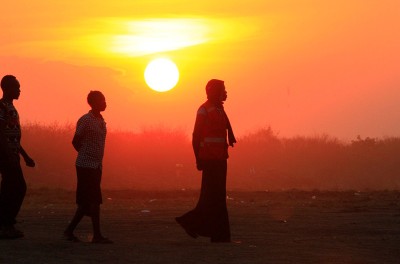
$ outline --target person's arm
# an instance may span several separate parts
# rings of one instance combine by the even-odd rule
[[[75,150],[79,152],[82,146],[82,140],[84,136],[86,123],[84,119],[82,119],[82,118],[78,120],[75,133],[72,142],[72,144]]]
[[[196,158],[196,162],[197,168],[198,170],[202,170],[203,167],[202,160],[200,160],[199,155],[200,146],[202,133],[203,128],[206,121],[207,114],[206,109],[202,107],[198,110],[197,114],[194,128],[192,136],[192,145],[194,153]]]
[[[81,136],[76,134],[75,134],[72,141],[72,144],[75,150],[79,152],[80,149],[82,145],[81,140]]]
[[[33,159],[28,155],[22,146],[21,145],[19,151],[22,156],[23,157],[25,162],[28,167],[35,167],[35,163]]]

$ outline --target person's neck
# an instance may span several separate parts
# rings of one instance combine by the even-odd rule
[[[11,97],[7,96],[3,96],[2,99],[3,100],[9,103],[13,103],[13,100],[15,100]]]
[[[223,106],[223,104],[224,102],[219,100],[215,100],[209,99],[209,100],[213,105],[218,106]]]
[[[99,110],[97,110],[91,109],[92,114],[97,117],[102,117],[102,116]]]

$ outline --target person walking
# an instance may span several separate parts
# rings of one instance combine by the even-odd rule
[[[224,110],[223,104],[227,98],[227,94],[224,81],[216,79],[211,79],[206,86],[207,101],[200,106],[197,113],[192,140],[192,144],[196,160],[196,165],[198,170],[202,171],[202,177],[200,197],[196,206],[194,209],[175,219],[180,226],[184,229],[189,236],[196,238],[199,236],[210,237],[211,242],[231,242],[231,236],[226,200],[226,185],[227,171],[228,145],[233,147],[236,142],[230,122]]]
[[[20,238],[24,236],[23,232],[15,228],[16,218],[19,212],[25,196],[27,187],[20,164],[20,154],[28,167],[35,167],[35,162],[26,152],[20,143],[21,137],[21,130],[19,118],[19,114],[13,104],[13,100],[18,100],[20,95],[20,84],[14,75],[7,75],[2,78],[0,85],[3,92],[3,96],[0,100],[0,171],[2,179],[0,190],[0,239],[11,239]]]
[[[76,161],[77,183],[76,197],[77,209],[72,220],[64,232],[64,238],[70,241],[79,242],[79,238],[74,235],[74,230],[85,215],[91,217],[93,229],[93,234],[92,243],[110,244],[112,241],[102,235],[100,228],[100,205],[102,202],[101,183],[102,171],[102,162],[104,153],[106,134],[106,124],[101,114],[107,107],[105,97],[100,91],[91,91],[87,97],[87,101],[91,108],[91,110],[80,118],[77,123],[76,130],[72,142],[73,146],[78,153]]]

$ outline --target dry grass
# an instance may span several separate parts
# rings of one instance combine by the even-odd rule
[[[400,138],[371,139],[359,137],[351,142],[343,142],[333,137],[323,135],[311,137],[303,137],[283,138],[274,133],[271,128],[265,128],[238,139],[238,144],[230,151],[228,188],[238,190],[283,190],[294,189],[311,190],[315,189],[328,190],[348,190],[352,189],[365,190],[391,190],[400,188],[400,161]],[[199,188],[200,174],[195,168],[195,162],[189,137],[181,131],[162,128],[155,128],[136,133],[132,132],[109,131],[107,138],[104,165],[103,187],[110,189],[126,188],[148,190],[161,190],[192,189]],[[73,189],[75,185],[75,170],[74,165],[76,154],[71,144],[74,127],[70,126],[28,124],[24,126],[23,137],[23,144],[39,165],[36,169],[25,169],[27,180],[32,187],[44,187]]]

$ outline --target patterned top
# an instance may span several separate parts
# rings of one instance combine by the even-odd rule
[[[21,134],[21,130],[18,112],[12,103],[13,102],[8,102],[0,98],[0,121],[5,123],[4,131],[3,132],[7,140],[8,146],[13,154],[19,157],[20,146]]]
[[[74,141],[76,140],[80,147],[79,148],[78,155],[76,161],[76,166],[86,168],[94,168],[92,169],[102,168],[102,161],[104,154],[105,142],[107,130],[106,129],[106,123],[102,117],[96,117],[90,110],[89,113],[85,114],[78,120],[76,130],[74,137]]]

